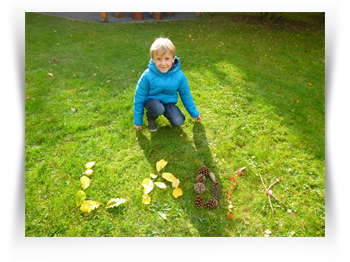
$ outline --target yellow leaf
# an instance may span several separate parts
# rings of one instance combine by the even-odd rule
[[[152,173],[149,175],[154,179],[158,176]]]
[[[176,178],[175,176],[174,176],[170,173],[162,173],[162,177],[167,180],[167,181],[172,182],[177,179]]]
[[[90,162],[86,164],[85,167],[86,169],[90,169],[94,166],[95,162]]]
[[[80,209],[81,211],[85,213],[89,213],[100,205],[102,204],[102,203],[98,201],[88,200],[89,201],[84,201],[81,206]]]
[[[150,181],[149,183],[150,179],[149,178],[145,178],[142,183],[142,186],[145,188],[149,185]]]
[[[151,198],[146,194],[144,194],[143,197],[142,203],[145,204],[150,204]]]
[[[177,198],[182,195],[183,195],[183,192],[181,188],[177,188],[175,189],[174,189],[172,193],[175,198]]]
[[[105,209],[113,207],[118,206],[126,202],[127,201],[121,198],[120,199],[118,198],[113,198],[106,204],[105,208],[107,208]]]
[[[152,180],[148,178],[147,178],[143,181],[142,185],[145,189],[144,190],[144,194],[147,194],[153,190],[154,185]]]
[[[85,171],[84,174],[88,176],[91,176],[93,172],[93,170],[91,169],[89,169]]]
[[[82,176],[80,179],[82,186],[84,190],[90,186],[90,182],[91,180],[86,176]]]
[[[76,195],[76,205],[77,207],[81,205],[85,200],[86,196],[85,192],[81,190],[79,190]]]
[[[166,188],[166,185],[164,183],[160,182],[155,182],[155,185],[159,187],[160,188]]]
[[[179,179],[175,179],[172,183],[172,187],[176,188],[174,189],[178,188],[178,186],[180,182],[180,180]]]
[[[156,163],[156,168],[158,172],[166,166],[168,162],[163,159],[162,159]]]

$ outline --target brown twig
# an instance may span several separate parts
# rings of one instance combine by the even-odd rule
[[[260,173],[259,174],[260,177],[265,190],[265,192],[268,196],[268,198],[272,211],[273,215],[274,214],[274,210],[272,205],[270,195],[274,198],[279,202],[284,205],[287,209],[288,211],[289,209],[286,205],[285,203],[284,203],[280,200],[274,195],[272,194],[272,190],[271,192],[269,191],[272,186],[281,181],[279,180],[281,179],[278,179],[266,189],[266,187],[264,183],[263,179]]]

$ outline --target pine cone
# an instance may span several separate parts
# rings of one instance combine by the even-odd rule
[[[218,182],[214,182],[212,185],[212,189],[215,193],[215,191],[219,191],[220,187],[220,183]]]
[[[210,172],[209,175],[212,181],[215,182],[216,182],[216,180],[215,176],[213,172]]]
[[[203,175],[201,174],[196,177],[196,181],[204,184],[206,181],[206,177]]]
[[[210,209],[215,208],[218,204],[219,203],[216,199],[212,198],[213,199],[210,199],[204,204],[205,208]]]
[[[202,196],[201,195],[197,195],[195,198],[195,204],[197,208],[201,208],[203,206],[204,202],[204,200]]]
[[[208,168],[203,166],[203,167],[200,168],[198,172],[198,173],[203,175],[208,176],[210,171]]]
[[[218,191],[214,191],[213,196],[214,199],[219,200],[220,196],[220,192]]]
[[[194,187],[195,192],[199,194],[203,193],[206,189],[204,184],[199,182],[195,184]]]

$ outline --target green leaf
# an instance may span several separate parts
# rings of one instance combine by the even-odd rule
[[[76,195],[76,205],[77,207],[81,205],[85,200],[86,199],[86,195],[84,191],[80,190],[79,190]]]
[[[126,202],[126,200],[122,198],[118,199],[120,198],[113,198],[106,204],[105,208],[107,208],[105,209],[115,207],[120,205]]]

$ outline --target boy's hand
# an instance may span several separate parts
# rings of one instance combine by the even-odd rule
[[[134,125],[134,126],[136,130],[136,131],[140,131],[142,128],[143,127],[135,124]]]
[[[201,116],[199,114],[195,119],[196,122],[200,122],[201,120]]]

